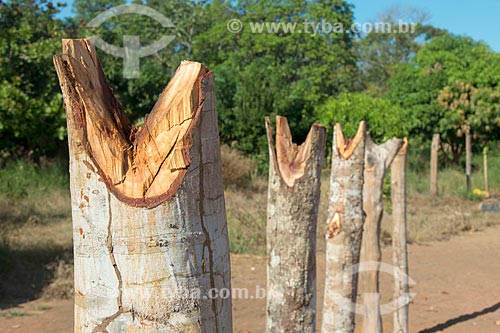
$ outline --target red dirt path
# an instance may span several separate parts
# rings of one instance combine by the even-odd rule
[[[472,333],[500,332],[500,228],[491,228],[482,232],[466,234],[447,242],[433,243],[429,245],[413,245],[409,248],[411,276],[417,283],[411,290],[417,294],[411,307],[410,320],[411,325],[410,332],[432,333],[437,332]],[[73,318],[71,300],[36,300],[11,309],[4,309],[0,318],[0,332],[31,333],[53,333],[72,332]],[[265,257],[234,255],[232,259],[233,288],[249,288],[251,296],[256,285],[265,286],[266,280]],[[234,332],[264,332],[265,324],[265,300],[244,300],[238,299],[233,301],[234,309]],[[318,328],[321,320],[322,283],[324,271],[324,253],[319,253],[318,258]],[[382,281],[384,298],[390,297],[391,289],[390,279]],[[385,331],[390,332],[391,315],[386,315],[384,319]],[[385,249],[383,258],[390,260],[390,249]],[[7,318],[7,313],[15,315]]]

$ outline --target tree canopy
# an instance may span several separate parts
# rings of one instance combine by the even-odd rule
[[[401,18],[416,24],[415,30],[403,34],[394,32],[358,34],[350,30],[304,33],[304,23],[336,22],[347,28],[353,24],[356,10],[349,1],[331,0],[316,2],[302,0],[258,1],[196,1],[192,0],[174,1],[147,0],[131,2],[147,6],[161,13],[173,23],[173,27],[165,27],[145,15],[117,15],[96,28],[86,28],[87,24],[99,14],[124,2],[116,0],[75,0],[73,4],[74,16],[63,20],[57,17],[58,6],[49,0],[9,0],[0,2],[0,23],[3,35],[0,45],[0,152],[6,155],[50,155],[56,153],[65,138],[65,118],[60,94],[52,64],[52,55],[60,53],[61,38],[81,38],[97,35],[110,44],[123,47],[124,36],[138,36],[141,46],[149,45],[165,34],[176,37],[166,47],[153,55],[141,58],[139,77],[123,78],[123,60],[99,50],[105,72],[130,118],[139,123],[152,106],[182,60],[186,59],[203,62],[215,73],[217,101],[221,139],[245,153],[267,158],[263,116],[287,116],[296,141],[303,141],[312,122],[320,121],[329,127],[335,122],[341,122],[348,134],[361,119],[369,121],[371,134],[377,140],[404,135],[426,143],[434,133],[442,133],[443,149],[450,161],[457,162],[463,149],[462,136],[466,130],[472,132],[477,148],[499,138],[500,120],[500,56],[483,43],[464,36],[457,36],[428,24],[425,12],[418,10],[403,11],[392,9],[378,17],[379,22],[396,24]],[[242,29],[228,30],[228,22],[238,19]]]

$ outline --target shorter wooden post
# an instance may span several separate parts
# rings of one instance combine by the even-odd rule
[[[467,132],[466,137],[466,183],[467,191],[471,193],[472,188],[471,179],[471,154],[472,156],[471,147],[471,136],[470,132]]]
[[[326,273],[324,294],[322,332],[350,333],[354,332],[357,289],[357,273],[354,268],[359,262],[364,220],[363,203],[363,176],[365,159],[366,124],[362,121],[355,137],[351,140],[344,137],[340,124],[335,125],[333,137],[329,202],[326,236]]]
[[[438,154],[440,143],[440,134],[434,134],[432,140],[431,150],[430,173],[430,192],[432,196],[437,196],[438,192]]]
[[[366,144],[365,163],[363,193],[363,208],[366,215],[366,219],[363,234],[361,254],[361,264],[365,263],[368,265],[376,264],[376,269],[363,272],[360,273],[360,289],[363,295],[363,299],[365,310],[363,321],[363,328],[365,333],[382,333],[380,306],[379,287],[379,268],[381,260],[380,235],[382,217],[383,213],[383,183],[385,175],[393,160],[400,149],[402,144],[402,140],[395,138],[389,140],[383,144],[379,145],[375,144],[369,135],[367,135]]]
[[[313,125],[304,143],[299,146],[293,143],[287,119],[283,117],[277,117],[276,128],[276,147],[274,146],[272,129],[268,117],[266,121],[270,157],[267,224],[267,251],[268,255],[267,276],[268,283],[267,304],[267,332],[295,332],[314,333],[316,329],[315,315],[316,311],[316,231],[320,194],[320,180],[326,141],[326,128],[317,124]]]
[[[488,170],[488,147],[484,147],[483,152],[484,173],[484,187],[487,194],[488,197],[489,195],[489,189]]]
[[[393,162],[391,168],[391,198],[392,204],[393,230],[392,243],[393,249],[394,279],[395,285],[394,298],[396,300],[409,294],[407,243],[407,227],[406,204],[407,200],[406,193],[406,177],[408,140],[405,137],[404,143]],[[396,310],[393,315],[393,332],[398,333],[408,333],[408,318],[409,308],[407,303],[406,305]]]

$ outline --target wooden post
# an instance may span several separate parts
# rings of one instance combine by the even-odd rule
[[[142,127],[136,128],[131,125],[114,95],[103,72],[94,47],[89,40],[63,40],[63,56],[55,56],[54,61],[62,90],[67,115],[75,265],[75,332],[230,332],[232,328],[231,297],[220,293],[230,291],[230,263],[215,102],[213,77],[203,65],[193,62],[183,62],[155,105]]]
[[[383,211],[383,185],[385,174],[402,145],[402,140],[394,138],[381,145],[376,145],[368,134],[367,136],[366,145],[363,196],[363,206],[366,216],[366,220],[363,233],[363,239],[361,253],[361,264],[365,263],[377,268],[360,273],[361,291],[363,295],[363,301],[365,308],[363,327],[365,333],[380,333],[382,328],[381,323],[379,285],[379,268],[381,259],[380,238],[380,230]]]
[[[393,227],[392,244],[393,248],[394,280],[395,285],[394,300],[397,300],[407,296],[409,292],[407,244],[407,231],[406,204],[407,200],[406,193],[406,177],[408,140],[405,137],[404,143],[393,161],[391,168],[391,193],[392,209]],[[408,304],[400,308],[396,309],[393,315],[393,333],[408,333],[409,325],[408,317],[409,309]]]
[[[469,131],[467,131],[465,141],[466,139],[466,182],[467,192],[471,192],[472,190],[471,175],[471,157],[472,153],[471,148],[471,135]]]
[[[489,186],[488,167],[488,147],[484,147],[483,152],[483,156],[484,174],[484,183],[485,191],[487,194],[488,197],[489,195]]]
[[[293,143],[287,119],[283,117],[276,117],[276,148],[274,147],[272,128],[268,117],[266,117],[266,124],[270,158],[267,224],[267,251],[268,255],[267,274],[267,332],[301,332],[312,333],[316,332],[315,316],[316,312],[316,230],[320,193],[320,180],[326,141],[326,128],[314,123],[305,141],[300,147]]]
[[[437,196],[438,192],[438,154],[440,143],[440,134],[434,134],[432,140],[431,150],[430,171],[430,191],[432,196]]]
[[[345,138],[340,124],[336,124],[334,128],[332,154],[329,202],[326,237],[326,274],[323,311],[322,332],[354,333],[357,287],[357,272],[354,268],[359,262],[364,220],[363,203],[363,176],[365,157],[366,123],[361,121],[356,136],[351,141]]]

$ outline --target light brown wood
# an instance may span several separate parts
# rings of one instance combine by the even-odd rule
[[[440,134],[434,134],[432,140],[431,150],[430,169],[430,192],[432,196],[438,196],[438,155],[440,143]]]
[[[70,181],[72,209],[75,276],[75,332],[95,333],[142,332],[232,332],[231,298],[211,298],[210,291],[230,290],[229,248],[223,191],[213,76],[199,63],[184,62],[158,102],[142,128],[134,129],[125,116],[119,103],[113,95],[100,65],[94,46],[87,40],[64,40],[63,55],[53,57],[63,94],[67,117],[70,158]]]
[[[383,188],[384,178],[386,173],[402,144],[402,140],[394,138],[380,145],[376,145],[368,134],[367,136],[366,145],[364,177],[363,196],[363,207],[366,217],[364,228],[360,262],[378,268],[360,273],[360,290],[363,297],[363,301],[365,308],[365,312],[363,318],[363,328],[365,333],[382,333],[382,326],[380,310],[379,277],[379,270],[381,259],[380,236],[380,231],[383,212]]]
[[[407,158],[408,141],[405,137],[403,144],[391,165],[391,192],[392,214],[393,225],[392,244],[393,250],[394,280],[395,287],[393,300],[404,299],[409,295],[408,263],[407,244],[407,209],[406,180]],[[409,333],[409,304],[395,309],[393,316],[393,333]]]
[[[79,105],[75,109],[75,119],[81,127],[79,134],[86,150],[100,175],[117,198],[133,206],[151,208],[171,197],[180,185],[190,163],[189,151],[192,145],[192,131],[202,107],[201,92],[201,81],[207,74],[207,69],[199,63],[191,62],[183,62],[163,92],[142,126],[134,127],[127,119],[120,104],[113,95],[101,67],[97,65],[93,52],[86,52],[93,48],[87,41],[80,43],[63,42],[64,54],[56,59],[67,83],[72,85],[79,98]]]
[[[354,333],[357,287],[357,274],[354,268],[359,262],[364,220],[363,203],[363,177],[365,157],[366,123],[362,121],[355,137],[351,141],[345,138],[340,125],[336,124],[334,128],[332,152],[328,217],[326,223],[326,270],[323,311],[322,333]]]
[[[315,333],[316,295],[316,230],[320,193],[320,181],[326,141],[326,128],[318,124],[313,125],[304,143],[299,146],[293,143],[287,119],[283,117],[276,117],[276,149],[274,146],[272,129],[269,118],[266,118],[266,125],[270,159],[267,217],[267,251],[268,255],[267,276],[268,291],[267,296],[267,332],[298,332]]]
[[[338,143],[338,152],[345,160],[349,159],[358,145],[360,141],[364,139],[363,131],[364,131],[362,126],[359,126],[358,130],[356,134],[352,140],[345,137],[342,130],[340,123],[336,123],[335,126],[336,139]]]
[[[306,165],[311,155],[313,149],[319,149],[322,147],[313,147],[313,137],[316,132],[312,130],[303,145],[298,146],[292,142],[292,138],[286,117],[276,116],[276,156],[279,172],[283,180],[289,187],[293,187],[296,180],[302,178],[304,175]],[[313,128],[323,130],[323,126],[315,124]]]

